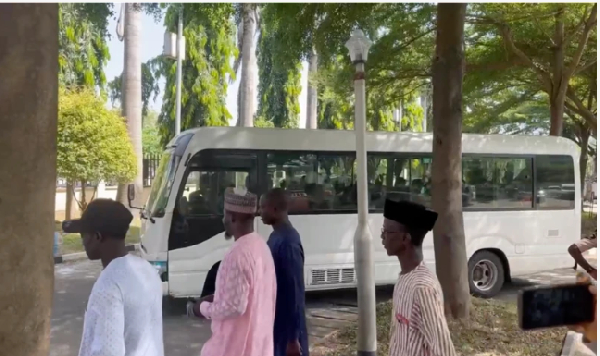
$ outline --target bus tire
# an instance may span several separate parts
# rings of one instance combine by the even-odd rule
[[[505,270],[501,259],[494,252],[484,250],[476,253],[471,257],[468,263],[468,274],[470,291],[472,295],[482,298],[489,298],[493,297],[499,293],[505,281]]]

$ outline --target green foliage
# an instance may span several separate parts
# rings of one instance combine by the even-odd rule
[[[143,154],[146,155],[157,155],[162,153],[164,147],[161,143],[161,139],[158,124],[157,125],[158,117],[158,113],[153,111],[149,111],[143,118],[143,129],[142,134]]]
[[[226,107],[227,82],[229,77],[236,77],[230,62],[238,55],[234,39],[235,27],[233,20],[234,9],[232,4],[185,3],[184,12],[184,35],[186,39],[186,59],[183,63],[182,72],[183,83],[182,88],[181,125],[182,130],[203,126],[228,126],[231,115]],[[159,118],[161,141],[166,144],[174,134],[176,83],[176,62],[165,58],[156,58],[148,63],[156,79],[163,76],[166,81],[162,108]],[[172,4],[167,8],[164,24],[172,32],[176,30],[178,5]]]
[[[150,63],[142,63],[142,67],[141,71],[142,75],[142,115],[145,116],[148,114],[148,109],[151,100],[154,101],[160,92],[159,82],[152,69]],[[113,105],[117,102],[121,103],[123,94],[122,89],[122,82],[123,75],[121,74],[113,79],[108,85],[109,91],[109,96]]]
[[[597,34],[595,15],[596,7],[591,4],[573,3],[543,4],[525,3],[481,3],[470,5],[468,19],[472,25],[468,27],[466,39],[467,51],[467,74],[465,86],[465,92],[482,90],[503,83],[517,84],[526,87],[525,91],[532,93],[543,91],[554,100],[559,100],[561,90],[567,83],[566,105],[587,121],[590,126],[596,127],[595,107],[589,108],[583,105],[584,97],[575,88],[581,77],[590,76],[590,71],[595,71],[597,54],[596,48]]]
[[[353,125],[353,91],[352,80],[354,71],[345,44],[354,28],[361,28],[373,42],[366,67],[368,99],[367,116],[370,128],[376,130],[392,130],[396,128],[392,120],[392,112],[401,102],[405,102],[407,108],[403,126],[407,128],[421,127],[423,113],[413,104],[420,91],[428,86],[429,69],[434,47],[434,20],[435,6],[429,4],[267,4],[263,6],[264,27],[273,22],[283,24],[277,31],[277,40],[265,46],[277,61],[286,64],[307,59],[312,48],[316,49],[320,59],[318,75],[308,79],[318,85],[318,102],[319,128],[350,129]],[[266,73],[271,67],[265,66]]]
[[[61,89],[59,95],[59,111],[57,149],[58,175],[72,181],[79,181],[98,182],[102,180],[123,183],[128,182],[136,176],[136,160],[124,120],[117,112],[107,109],[103,100],[96,95],[91,89],[72,91]]]
[[[259,105],[256,119],[261,122],[272,122],[274,127],[291,128],[297,128],[299,123],[300,106],[299,97],[301,90],[301,63],[299,58],[287,59],[280,57],[274,49],[281,46],[283,28],[287,28],[288,24],[272,14],[268,5],[265,5],[262,15],[262,23],[257,51],[257,62],[259,70]]]
[[[106,42],[107,32],[106,28],[111,5],[105,4],[88,4],[60,3],[59,9],[59,82],[63,85],[69,87],[78,86],[99,87],[103,89],[106,83],[104,67],[110,58],[108,47]]]
[[[264,119],[265,118],[258,116],[254,122],[254,127],[263,128],[274,128],[275,126],[273,121],[269,121]]]

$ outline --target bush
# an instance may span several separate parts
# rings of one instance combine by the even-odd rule
[[[136,158],[129,137],[124,119],[116,111],[107,109],[104,100],[96,95],[91,89],[85,89],[70,91],[61,88],[59,95],[59,109],[57,151],[57,172],[59,176],[74,182],[91,182],[96,183],[102,180],[126,183],[134,179],[137,169]]]

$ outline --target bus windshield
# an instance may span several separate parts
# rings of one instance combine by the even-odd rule
[[[168,149],[163,154],[160,161],[151,190],[146,206],[145,211],[150,214],[150,217],[163,217],[165,210],[174,181],[175,176],[181,157],[175,155],[173,149]]]

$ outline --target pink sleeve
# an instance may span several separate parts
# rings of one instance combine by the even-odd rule
[[[247,308],[250,285],[250,272],[249,268],[244,262],[241,256],[230,255],[221,263],[217,277],[216,289],[213,303],[203,302],[200,306],[200,311],[207,319],[220,320],[239,317],[244,314]]]

